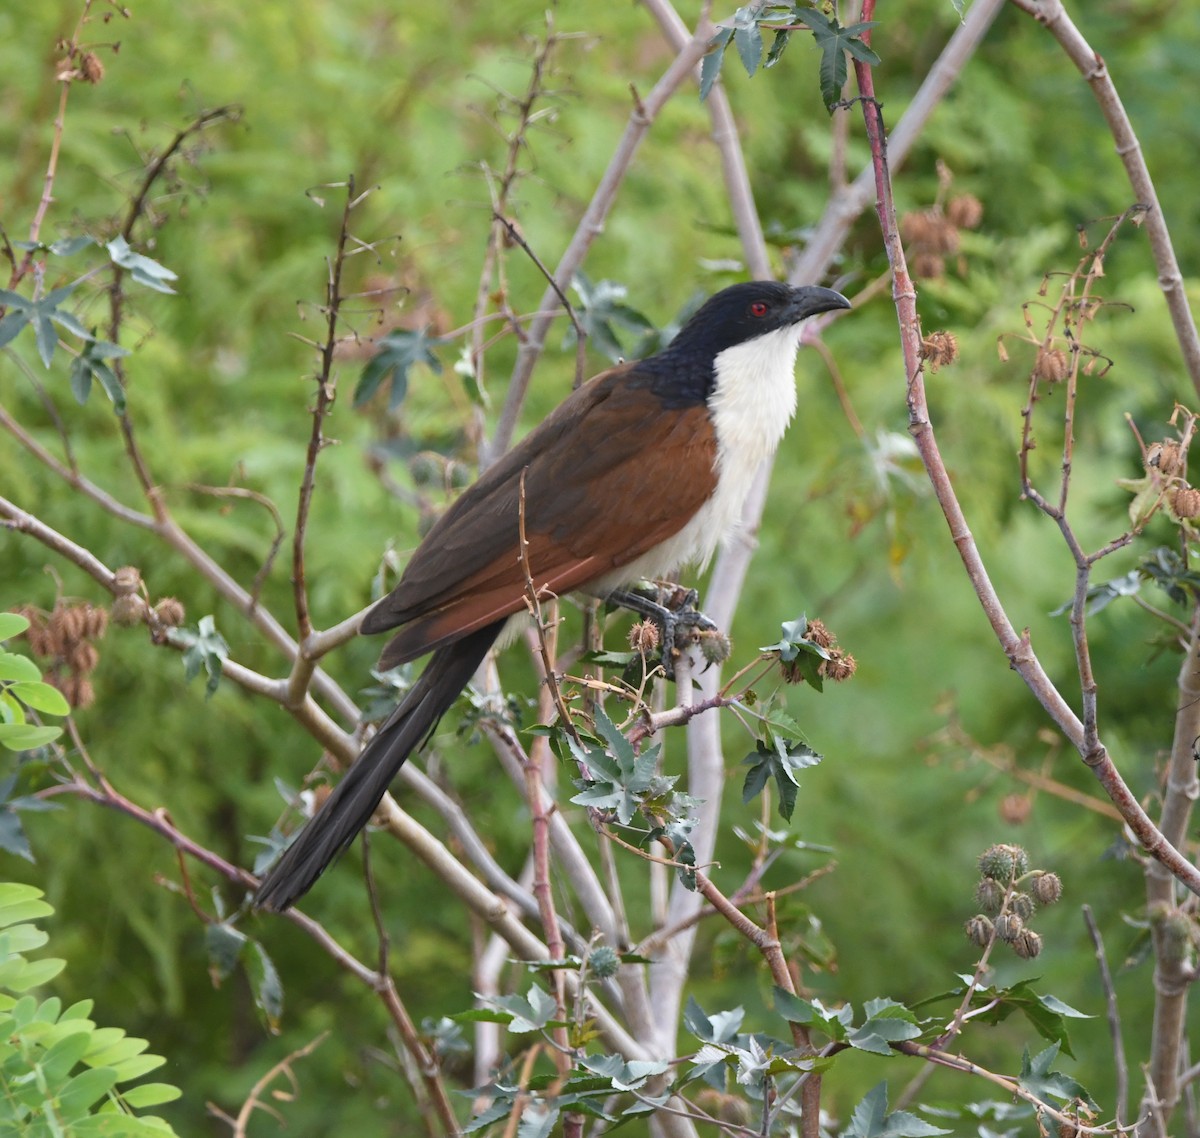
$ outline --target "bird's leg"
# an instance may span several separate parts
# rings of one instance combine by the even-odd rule
[[[684,589],[677,585],[661,585],[645,582],[641,582],[627,589],[618,589],[608,595],[607,600],[652,621],[660,628],[662,635],[662,661],[666,679],[674,680],[675,660],[679,653],[678,644],[692,631],[716,631],[717,625],[696,607],[700,596],[695,589]]]

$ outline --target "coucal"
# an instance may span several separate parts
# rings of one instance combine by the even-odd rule
[[[514,448],[488,468],[446,511],[414,552],[396,588],[367,612],[360,629],[366,634],[398,629],[383,651],[379,667],[387,669],[433,652],[426,669],[262,882],[255,905],[280,912],[293,904],[367,824],[404,760],[427,740],[514,614],[526,613],[527,567],[537,590],[561,595],[576,589],[603,598],[629,582],[668,575],[687,563],[704,562],[737,527],[753,479],[763,460],[774,453],[797,406],[794,369],[803,320],[817,313],[850,307],[845,297],[831,289],[754,281],[733,285],[712,296],[658,355],[610,368],[576,390]],[[519,512],[523,492],[527,557],[520,554]]]

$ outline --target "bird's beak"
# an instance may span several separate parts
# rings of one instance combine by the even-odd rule
[[[844,296],[835,290],[816,286],[793,287],[791,306],[792,314],[792,322],[798,322],[808,317],[827,311],[851,308],[851,302]]]

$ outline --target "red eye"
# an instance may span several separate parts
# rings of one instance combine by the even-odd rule
[[[750,304],[750,311],[752,315],[758,318],[764,317],[768,311],[768,306],[766,302],[758,301]]]

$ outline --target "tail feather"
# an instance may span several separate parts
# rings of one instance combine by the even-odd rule
[[[332,861],[347,848],[368,822],[406,758],[422,745],[473,675],[503,626],[503,620],[479,630],[435,652],[423,673],[398,707],[369,742],[315,816],[305,826],[264,878],[253,902],[256,908],[284,912],[311,887]]]

